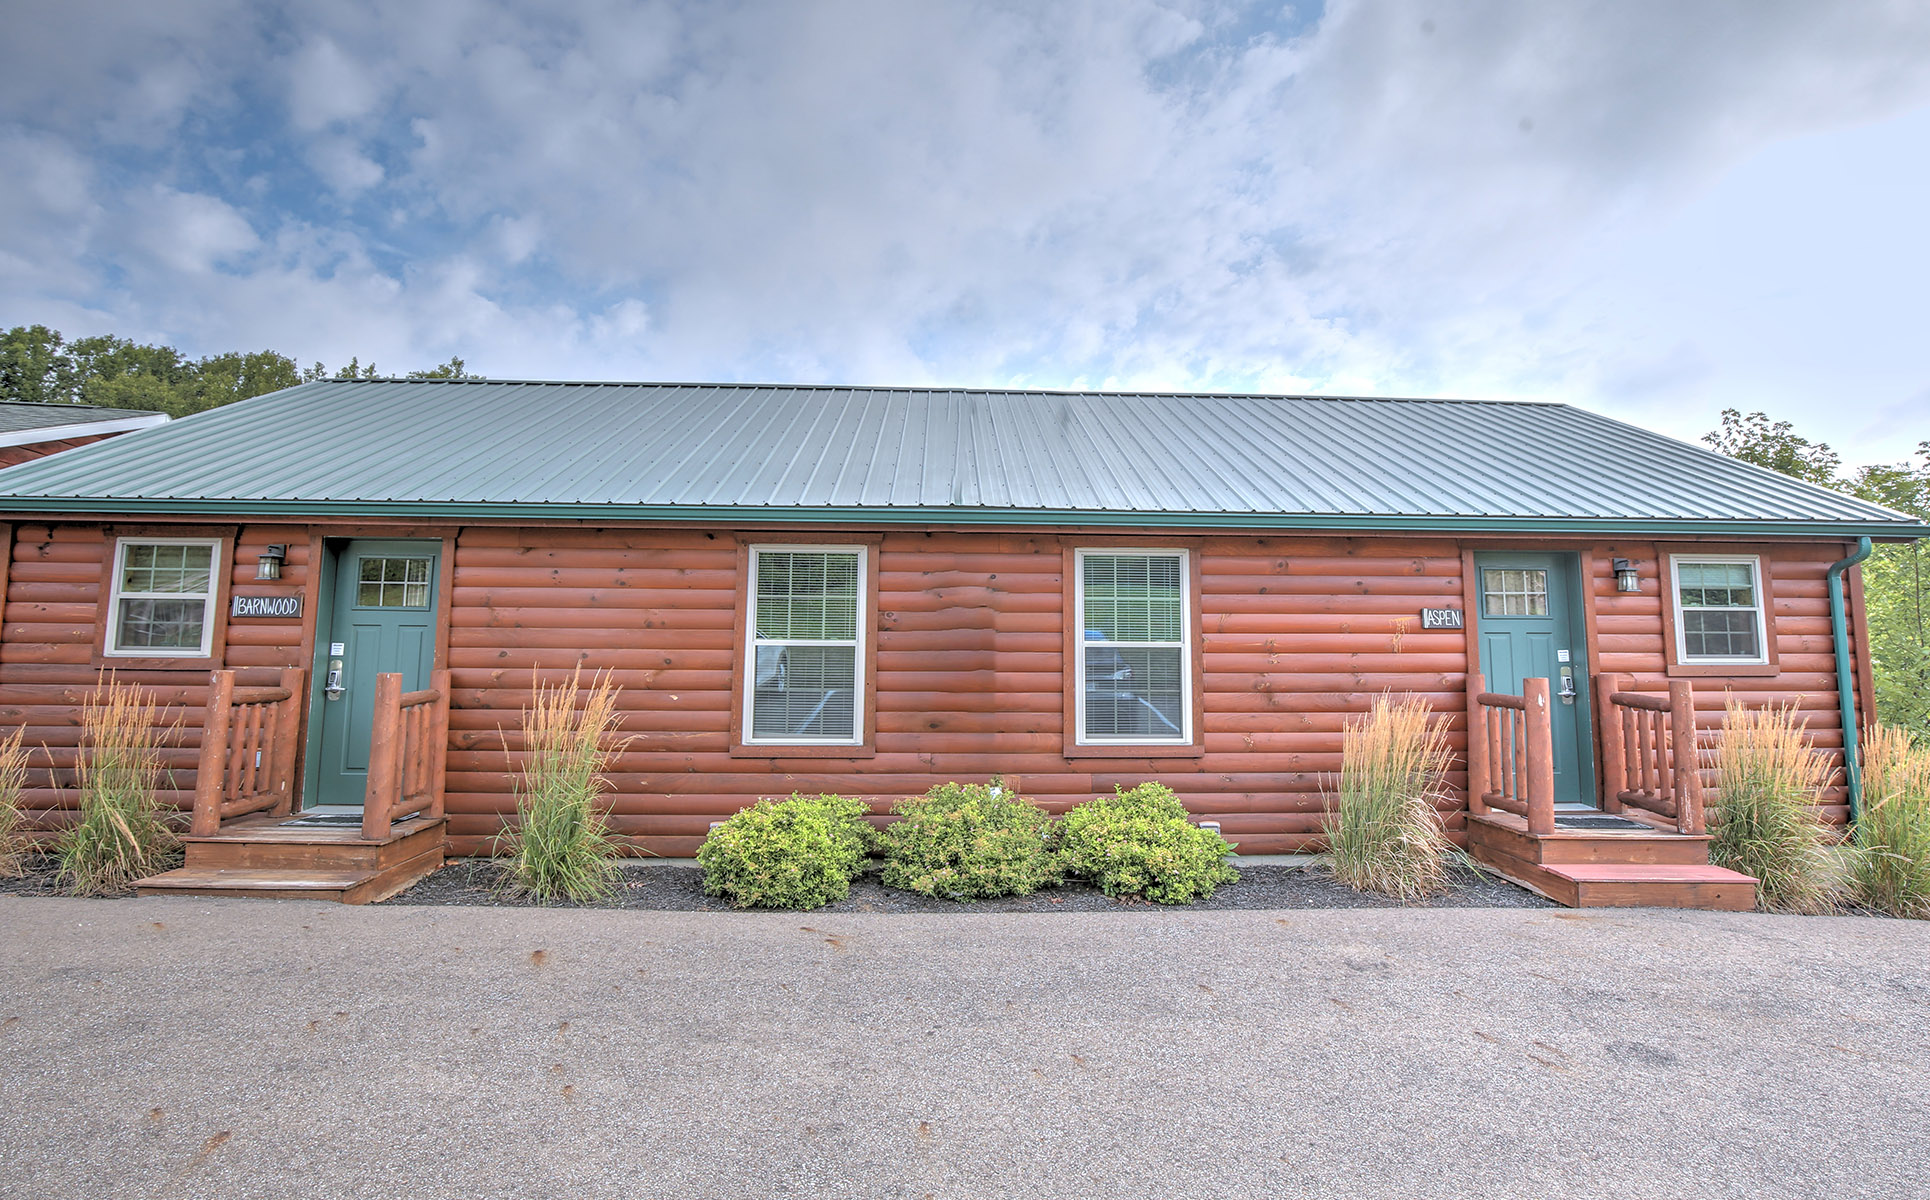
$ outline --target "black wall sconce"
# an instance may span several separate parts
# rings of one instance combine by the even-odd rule
[[[276,580],[280,578],[283,564],[285,560],[287,547],[281,543],[265,546],[258,559],[256,580]]]
[[[1640,591],[1640,578],[1632,560],[1624,558],[1615,558],[1612,563],[1616,581],[1616,591],[1623,593],[1636,593]]]

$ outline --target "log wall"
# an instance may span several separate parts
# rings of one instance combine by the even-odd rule
[[[442,656],[453,674],[447,802],[455,853],[483,852],[512,806],[518,720],[534,677],[553,681],[575,667],[610,671],[622,687],[623,733],[632,739],[610,769],[616,830],[661,854],[692,854],[710,824],[760,797],[835,790],[886,802],[942,781],[1006,774],[1055,811],[1118,786],[1158,778],[1252,854],[1300,850],[1315,844],[1346,718],[1382,691],[1420,693],[1443,714],[1456,750],[1465,745],[1464,684],[1474,631],[1420,631],[1421,607],[1464,607],[1464,549],[1510,544],[1407,537],[1146,536],[1143,545],[1188,545],[1198,552],[1204,693],[1200,752],[1190,757],[1066,757],[1064,739],[1064,545],[1099,541],[1051,532],[887,531],[878,546],[876,742],[850,758],[732,753],[731,714],[739,539],[733,530],[475,527],[406,533],[456,537]],[[27,804],[55,824],[70,806],[80,700],[95,683],[107,540],[98,524],[15,525],[0,622],[0,723],[27,725],[29,744],[47,748]],[[1772,577],[1781,673],[1772,677],[1695,680],[1703,725],[1718,723],[1725,686],[1746,702],[1796,702],[1823,746],[1841,746],[1822,571],[1845,550],[1836,542],[1763,550]],[[1666,690],[1660,590],[1653,543],[1533,542],[1533,546],[1581,551],[1591,595],[1590,670],[1631,674],[1641,690]],[[282,524],[239,526],[232,585],[243,592],[309,591],[304,621],[231,620],[225,658],[247,684],[269,684],[281,666],[312,666],[311,537],[352,532]],[[185,807],[190,797],[207,670],[122,669],[177,707],[183,728],[169,759],[172,798]],[[255,555],[270,541],[290,546],[281,584],[254,582]],[[1637,558],[1645,578],[1641,595],[1616,593],[1609,563],[1614,556]],[[1465,815],[1458,802],[1446,819],[1458,835]]]

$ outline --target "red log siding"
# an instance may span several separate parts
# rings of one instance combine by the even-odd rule
[[[615,827],[661,854],[691,854],[712,822],[761,797],[835,789],[885,802],[944,780],[1006,774],[1055,811],[1118,785],[1159,778],[1252,854],[1305,849],[1316,841],[1345,718],[1381,691],[1418,692],[1446,716],[1454,746],[1463,746],[1468,634],[1419,630],[1419,609],[1463,605],[1462,542],[1452,538],[1147,536],[1144,545],[1192,544],[1199,553],[1204,754],[1194,758],[1065,758],[1063,680],[1064,544],[1082,541],[1052,533],[890,531],[878,548],[876,734],[870,757],[732,757],[730,735],[738,540],[734,531],[466,528],[456,532],[445,655],[453,679],[447,802],[456,853],[484,852],[512,805],[519,718],[535,670],[551,681],[573,668],[608,669],[623,688],[624,733],[633,739],[610,769]],[[106,542],[99,526],[20,524],[14,534],[0,646],[0,721],[27,724],[29,744],[47,745],[55,771],[35,779],[31,809],[69,808],[79,703],[98,675],[92,660]],[[1824,746],[1840,746],[1822,572],[1844,549],[1829,543],[1767,550],[1783,672],[1775,678],[1695,679],[1704,727],[1718,722],[1725,685],[1749,704],[1795,700]],[[1644,691],[1666,688],[1655,546],[1624,541],[1581,548],[1593,580],[1595,669],[1632,674]],[[286,526],[242,526],[231,578],[239,592],[307,591],[311,536],[350,531]],[[278,667],[310,664],[313,642],[300,621],[230,621],[226,657],[245,683],[269,683]],[[123,670],[180,707],[184,733],[169,757],[175,802],[189,801],[206,670]],[[280,584],[253,581],[255,557],[267,542],[287,543],[289,559]],[[1641,560],[1644,592],[1616,593],[1609,563],[1615,555]]]
[[[66,450],[80,447],[117,435],[111,434],[103,434],[87,437],[49,440],[18,445],[0,447],[0,468],[20,464]]]
[[[103,611],[102,583],[112,544],[98,525],[16,525],[6,579],[5,625],[0,625],[0,729],[26,725],[26,745],[42,748],[24,803],[42,823],[56,823],[76,803],[74,768],[82,702],[107,668],[95,666],[95,647]],[[209,668],[199,665],[180,669],[113,668],[118,676],[150,688],[180,717],[181,728],[164,755],[166,797],[184,810],[190,807]],[[285,529],[242,528],[231,560],[233,585],[244,591],[301,590],[307,578],[309,546],[304,538],[291,538]],[[300,622],[250,619],[229,622],[225,660],[245,686],[273,684],[281,667],[300,664],[306,657]],[[282,581],[259,585],[253,580],[256,556],[263,545],[291,540]]]

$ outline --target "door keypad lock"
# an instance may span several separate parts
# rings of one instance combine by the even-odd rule
[[[343,659],[329,659],[325,680],[324,693],[327,700],[332,701],[338,700],[344,694],[343,677]]]
[[[1558,694],[1563,704],[1573,706],[1577,693],[1572,666],[1565,665],[1560,667],[1560,689]]]

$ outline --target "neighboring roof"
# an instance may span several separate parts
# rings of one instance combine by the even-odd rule
[[[0,401],[0,447],[122,433],[166,423],[169,419],[165,413],[75,404]]]
[[[1348,529],[1424,528],[1918,536],[1927,530],[1909,517],[1590,412],[1560,404],[1400,399],[745,385],[370,380],[313,382],[9,470],[3,507],[17,510],[326,515],[1152,525]]]

